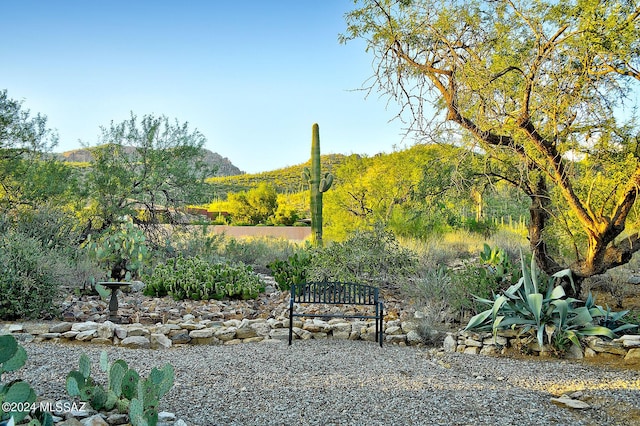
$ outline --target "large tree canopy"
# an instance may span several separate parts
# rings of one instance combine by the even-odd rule
[[[187,123],[173,122],[163,116],[147,115],[139,119],[132,113],[131,118],[120,123],[113,123],[107,128],[102,128],[102,138],[99,145],[90,148],[93,160],[86,177],[88,197],[92,200],[91,223],[94,228],[103,229],[120,221],[123,216],[130,216],[141,225],[151,225],[151,230],[160,222],[175,222],[178,207],[202,202],[209,186],[203,181],[215,173],[202,159],[202,148],[206,140],[200,132],[189,130]]]
[[[638,160],[638,127],[633,118],[640,75],[640,7],[636,1],[550,0],[361,0],[347,16],[347,30],[342,40],[364,39],[374,58],[374,73],[370,89],[385,92],[400,103],[402,117],[410,117],[415,131],[432,132],[435,124],[444,121],[472,136],[479,146],[493,161],[487,165],[487,174],[506,179],[521,188],[530,198],[530,242],[539,265],[549,273],[569,265],[578,279],[600,273],[628,261],[640,247],[637,233],[624,233],[640,184],[640,164]],[[553,239],[549,229],[571,237],[570,250],[560,244],[548,244]],[[437,111],[441,120],[434,120],[431,111]]]
[[[57,134],[47,126],[47,117],[40,114],[32,115],[29,110],[23,107],[22,102],[10,98],[5,90],[0,90],[0,205],[2,209],[19,207],[24,205],[33,206],[43,202],[48,201],[66,193],[70,179],[70,170],[57,162],[50,156],[45,155],[57,145]]]

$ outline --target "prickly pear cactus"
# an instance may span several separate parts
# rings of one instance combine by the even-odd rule
[[[331,188],[334,178],[332,174],[328,172],[321,174],[319,127],[315,122],[312,127],[311,169],[305,168],[303,172],[303,179],[310,184],[310,201],[312,236],[314,244],[318,246],[322,246],[322,230],[323,224],[322,213],[323,207],[322,194]]]
[[[10,403],[34,403],[36,400],[36,394],[29,384],[21,380],[17,380],[6,384],[0,382],[0,399],[3,403],[0,409],[0,421],[12,418],[15,423],[20,423],[26,416],[29,412],[24,410],[18,411],[4,411],[5,403],[9,403],[9,406],[14,405]],[[0,338],[0,375],[5,372],[15,371],[20,368],[25,364],[27,356],[26,352],[22,346],[18,344],[14,337],[10,335],[2,335]]]
[[[153,368],[148,378],[141,378],[137,372],[129,367],[125,361],[118,359],[110,365],[105,351],[100,356],[100,369],[107,374],[108,383],[106,389],[91,378],[91,363],[88,357],[84,354],[80,357],[79,369],[70,372],[67,377],[67,390],[70,396],[76,396],[85,401],[89,402],[93,408],[99,411],[104,410],[109,411],[115,408],[120,412],[129,414],[130,421],[133,426],[156,426],[158,419],[158,412],[159,400],[172,388],[174,381],[174,367],[168,363],[160,369]]]

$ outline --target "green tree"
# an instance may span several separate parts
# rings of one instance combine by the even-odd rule
[[[262,182],[255,188],[237,193],[228,193],[229,212],[233,218],[233,222],[237,224],[249,225],[266,224],[271,217],[273,217],[275,212],[278,207],[277,198],[277,194],[274,186],[266,182]]]
[[[47,154],[57,145],[57,134],[47,127],[47,117],[40,114],[32,116],[29,110],[24,108],[21,102],[9,98],[6,90],[0,90],[0,206],[4,209],[10,209],[20,206],[32,206],[58,196],[67,192],[71,178],[71,171],[53,158]]]
[[[179,219],[180,209],[188,204],[197,204],[210,196],[208,185],[203,181],[215,172],[202,161],[201,150],[205,142],[205,137],[197,131],[191,131],[186,123],[172,122],[164,116],[145,115],[140,120],[132,113],[130,119],[117,123],[112,122],[108,128],[103,128],[99,145],[89,148],[93,157],[91,168],[87,171],[86,184],[87,196],[91,201],[91,214],[88,219],[94,229],[103,230],[122,221],[123,217],[128,216],[145,229],[152,242],[157,240],[154,236],[160,223],[176,223]]]
[[[569,266],[577,281],[628,262],[634,252],[640,249],[638,233],[623,233],[640,189],[640,164],[638,160],[638,124],[630,117],[635,107],[635,92],[640,81],[640,9],[635,2],[616,0],[603,2],[576,0],[559,2],[552,0],[523,1],[503,0],[361,0],[355,10],[347,14],[347,30],[342,40],[363,39],[375,59],[375,72],[370,89],[382,91],[397,101],[416,131],[430,134],[443,120],[447,128],[474,136],[468,149],[487,153],[486,174],[513,183],[530,198],[530,244],[538,265],[547,273]],[[551,236],[562,231],[572,246],[551,244]],[[439,114],[434,121],[432,108]]]

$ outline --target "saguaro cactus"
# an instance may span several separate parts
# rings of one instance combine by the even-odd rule
[[[322,212],[323,207],[322,198],[322,194],[330,188],[333,182],[333,175],[328,172],[321,174],[319,127],[315,122],[312,127],[311,169],[305,167],[303,174],[303,178],[310,184],[310,203],[312,234],[313,242],[318,246],[322,246],[322,229],[323,225]]]

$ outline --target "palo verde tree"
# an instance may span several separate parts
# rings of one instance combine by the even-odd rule
[[[361,0],[346,17],[347,29],[341,40],[363,39],[374,56],[375,72],[370,89],[384,92],[399,102],[402,116],[412,120],[414,130],[429,133],[440,122],[473,137],[475,151],[487,154],[486,175],[512,182],[530,198],[530,244],[538,265],[547,273],[570,267],[577,281],[628,262],[634,252],[640,249],[637,233],[625,232],[640,188],[640,164],[638,160],[638,125],[632,117],[640,81],[640,6],[636,1],[544,0]],[[559,231],[566,237],[555,244],[550,243]]]
[[[54,159],[46,155],[56,146],[58,141],[57,134],[47,126],[47,117],[40,114],[32,115],[29,110],[23,107],[22,102],[9,98],[6,90],[0,90],[0,206],[4,209],[11,209],[22,206],[33,207],[65,193],[70,181],[70,170]]]
[[[187,123],[172,122],[165,116],[144,115],[140,120],[132,113],[130,118],[120,123],[112,122],[108,128],[103,127],[100,144],[89,149],[93,157],[91,167],[87,173],[87,196],[91,199],[92,215],[89,219],[92,229],[103,230],[122,221],[123,217],[128,216],[138,225],[144,227],[148,237],[153,241],[160,223],[175,223],[181,207],[202,202],[208,194],[208,186],[204,180],[216,173],[202,161],[202,150],[206,138],[199,132],[190,130]]]

